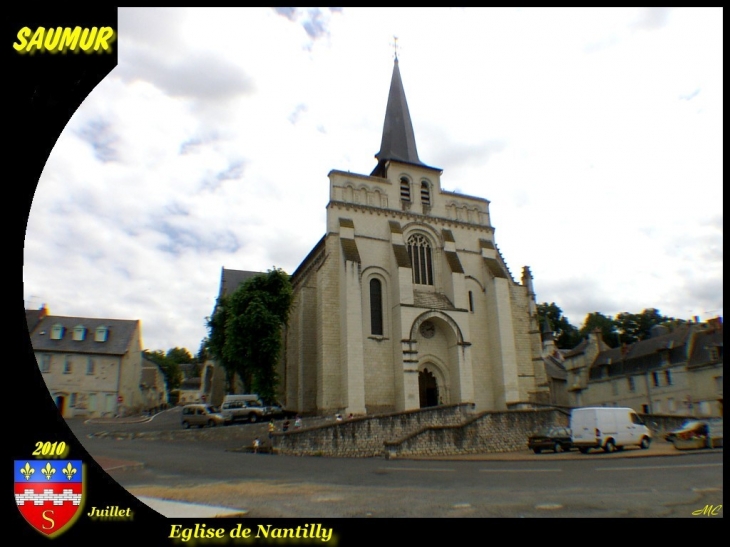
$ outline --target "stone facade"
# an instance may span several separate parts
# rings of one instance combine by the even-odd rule
[[[534,290],[529,269],[524,267],[520,283],[514,280],[495,242],[487,199],[442,190],[440,169],[421,164],[415,151],[415,142],[396,60],[378,165],[370,176],[334,170],[329,173],[330,200],[327,206],[326,233],[293,274],[294,299],[279,376],[283,379],[281,399],[288,409],[311,414],[352,413],[360,415],[407,411],[431,406],[470,403],[479,411],[508,409],[518,404],[545,399],[548,389],[542,359]]]
[[[721,318],[716,318],[704,323],[692,323],[681,325],[671,331],[657,326],[649,338],[618,348],[610,348],[603,343],[599,333],[594,333],[576,348],[561,354],[559,360],[566,374],[568,390],[568,404],[572,406],[626,406],[644,414],[706,417],[723,415],[723,327]]]
[[[141,343],[141,322],[136,320],[105,319],[44,315],[29,332],[34,354],[49,392],[64,418],[79,416],[94,417],[135,414],[149,409],[148,389],[143,387],[143,359]],[[159,398],[159,389],[165,389],[155,383],[155,396]]]

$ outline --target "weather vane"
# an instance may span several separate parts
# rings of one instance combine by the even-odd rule
[[[393,37],[394,43],[393,41],[394,51],[394,59],[397,60],[398,58],[398,47],[397,40],[398,42],[398,37],[394,35]]]

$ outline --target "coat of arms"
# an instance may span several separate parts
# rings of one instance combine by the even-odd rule
[[[16,503],[21,513],[29,524],[48,537],[54,537],[68,528],[82,512],[84,490],[84,467],[81,460],[14,460],[14,490]]]

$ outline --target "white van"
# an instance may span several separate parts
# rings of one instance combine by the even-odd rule
[[[585,454],[592,448],[602,449],[608,453],[620,450],[627,446],[638,446],[643,449],[648,449],[651,442],[651,432],[633,409],[623,407],[583,407],[572,410],[570,423],[573,445]]]

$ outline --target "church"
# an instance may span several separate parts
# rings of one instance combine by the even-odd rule
[[[301,413],[332,414],[339,412],[358,415],[405,411],[439,405],[473,402],[476,411],[512,409],[549,399],[532,277],[528,266],[523,268],[520,281],[514,279],[495,241],[487,199],[441,190],[442,169],[423,163],[419,157],[397,57],[394,64],[377,163],[370,175],[331,170],[325,234],[291,276],[294,296],[279,373],[282,404]]]

